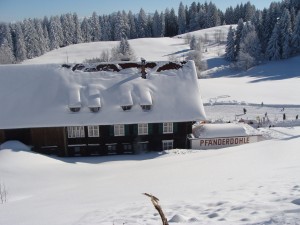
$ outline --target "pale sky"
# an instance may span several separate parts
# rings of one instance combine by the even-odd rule
[[[79,17],[91,16],[94,11],[99,15],[112,13],[121,10],[125,10],[127,13],[130,9],[134,13],[138,13],[142,7],[146,13],[153,13],[156,9],[160,12],[165,10],[167,8],[174,8],[177,14],[178,7],[181,1],[185,5],[190,6],[192,2],[200,3],[204,3],[204,0],[199,1],[191,0],[85,0],[87,1],[81,0],[0,0],[0,22],[12,22],[21,21],[26,18],[42,18],[45,16],[60,15],[66,13],[77,13]],[[235,7],[236,5],[241,3],[245,4],[248,0],[211,0],[220,9],[224,11],[227,7],[231,6]],[[274,0],[251,0],[250,2],[255,5],[259,10],[269,6]]]

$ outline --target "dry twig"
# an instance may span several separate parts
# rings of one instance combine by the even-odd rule
[[[162,221],[163,225],[169,225],[167,219],[164,214],[161,207],[158,202],[159,202],[159,199],[153,195],[152,194],[144,193],[143,194],[151,198],[151,201],[157,211],[158,211]]]

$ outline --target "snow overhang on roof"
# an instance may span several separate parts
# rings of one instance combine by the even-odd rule
[[[193,128],[193,134],[195,138],[207,138],[226,137],[230,137],[247,136],[248,134],[246,130],[243,125],[239,124],[229,123],[224,123],[220,124],[205,124],[197,125],[197,126]]]
[[[0,66],[0,100],[1,104],[0,117],[0,129],[36,127],[60,127],[65,126],[88,125],[132,124],[141,123],[178,122],[205,120],[205,115],[199,89],[195,67],[192,61],[184,63],[171,64],[167,62],[146,62],[147,79],[142,79],[138,62],[122,63],[122,67],[117,63],[108,65],[102,64],[94,66],[95,70],[85,70],[84,66],[67,68],[60,65],[12,65]],[[125,113],[122,109],[122,105],[131,106]],[[79,112],[70,111],[70,107],[80,108]],[[142,106],[151,106],[151,110],[143,110]],[[98,110],[91,111],[91,107]]]

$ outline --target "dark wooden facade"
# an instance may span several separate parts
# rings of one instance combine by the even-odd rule
[[[125,136],[114,136],[114,125],[99,125],[99,137],[88,137],[88,126],[84,126],[84,137],[80,138],[68,138],[68,132],[66,127],[42,128],[18,129],[4,130],[0,130],[0,142],[11,140],[19,140],[25,144],[33,146],[33,150],[45,154],[56,154],[60,156],[71,156],[80,155],[82,156],[95,155],[134,153],[141,151],[159,151],[163,149],[162,142],[165,140],[173,140],[173,148],[188,148],[187,137],[188,134],[192,133],[192,122],[180,122],[176,123],[173,123],[173,133],[163,134],[163,123],[156,123],[148,124],[148,135],[138,135],[138,124],[133,124],[125,125]]]

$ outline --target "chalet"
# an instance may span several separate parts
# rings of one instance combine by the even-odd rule
[[[118,154],[148,150],[161,150],[175,148],[188,148],[187,135],[192,133],[192,122],[206,119],[199,90],[195,66],[193,61],[179,63],[167,62],[124,62],[108,64],[86,65],[81,64],[71,65],[0,65],[0,144],[9,140],[18,140],[32,147],[34,151],[45,153],[55,153],[62,156],[85,155],[103,155],[111,153]]]

